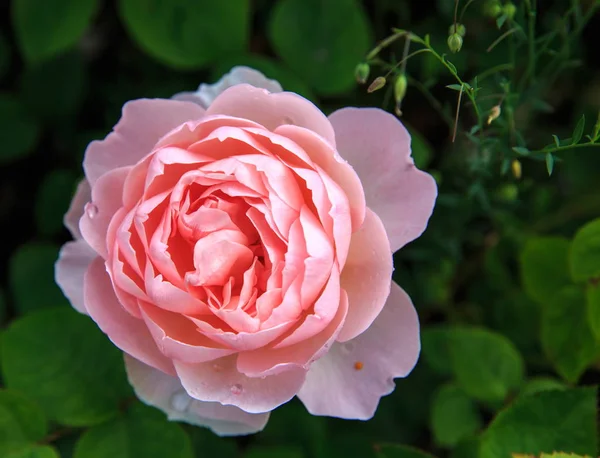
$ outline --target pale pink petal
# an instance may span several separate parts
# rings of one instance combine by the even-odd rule
[[[175,361],[175,367],[182,384],[190,396],[201,401],[218,402],[224,405],[233,405],[249,413],[261,413],[268,412],[288,401],[297,394],[304,381],[306,371],[300,368],[292,368],[279,374],[261,378],[250,378],[237,371],[236,364],[236,356],[230,356],[211,362],[196,364],[188,364]]]
[[[56,282],[73,307],[81,313],[87,314],[84,302],[84,276],[90,263],[97,257],[97,253],[83,240],[78,240],[66,243],[60,250],[59,257],[55,265],[55,278]]]
[[[84,290],[85,308],[91,317],[116,346],[125,352],[147,364],[166,373],[175,374],[172,362],[159,351],[148,329],[143,321],[130,315],[119,302],[114,292],[110,278],[105,268],[105,264],[102,258],[97,257],[90,265],[85,275],[84,282]]]
[[[348,315],[337,341],[345,341],[356,337],[368,328],[378,315],[383,307],[390,292],[391,277],[393,270],[393,261],[385,229],[381,221],[376,214],[367,208],[365,220],[361,229],[353,234],[347,260],[341,274],[341,286],[348,293],[349,305]]]
[[[418,317],[409,297],[399,286],[394,283],[388,301],[380,314],[367,331],[349,342],[334,344],[327,354],[313,364],[308,372],[305,383],[297,395],[311,414],[331,416],[349,419],[367,420],[373,416],[381,397],[391,393],[395,386],[393,378],[406,376],[413,368],[417,361],[420,349]]]
[[[225,406],[216,402],[206,402],[198,401],[190,397],[183,388],[178,378],[168,375],[149,366],[126,354],[125,361],[129,381],[134,388],[136,394],[143,402],[160,409],[166,413],[169,420],[180,421],[199,426],[207,427],[220,436],[241,435],[251,434],[261,431],[268,421],[269,413],[250,414],[234,406]]]
[[[185,122],[200,119],[204,114],[204,109],[195,103],[180,101],[160,99],[141,99],[128,102],[123,107],[121,118],[111,133],[103,140],[91,142],[86,151],[83,166],[87,178],[93,187],[97,179],[110,170],[121,167],[133,165],[151,152],[158,140],[170,131]]]
[[[312,130],[334,146],[336,140],[333,128],[326,117],[313,103],[294,93],[288,92],[274,93],[245,84],[240,84],[227,89],[216,98],[207,110],[207,115],[220,114],[249,119],[262,125],[272,131],[281,125],[289,124],[296,125]]]
[[[201,84],[196,92],[184,92],[173,95],[173,99],[191,101],[200,104],[203,108],[208,108],[215,98],[221,94],[224,90],[236,85],[245,83],[255,87],[265,89],[272,93],[281,92],[283,87],[276,81],[268,78],[260,72],[254,69],[244,66],[235,66],[218,81],[212,84]]]
[[[341,156],[351,164],[360,177],[365,193],[367,206],[377,214],[383,222],[389,237],[392,251],[396,251],[422,234],[432,213],[437,193],[436,183],[432,177],[416,168],[411,157],[410,135],[398,119],[385,111],[374,108],[345,108],[332,113],[329,118],[335,130],[337,149]]]
[[[79,228],[79,221],[84,212],[85,204],[91,200],[91,189],[88,181],[84,177],[79,183],[68,210],[64,217],[64,224],[70,232],[74,239],[78,239],[82,238]]]

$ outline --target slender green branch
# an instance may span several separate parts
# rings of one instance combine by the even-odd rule
[[[504,63],[506,64],[501,64],[486,70],[481,73],[477,76],[479,81],[480,82],[486,78],[496,73],[507,70],[513,70],[515,66],[511,63]]]
[[[573,145],[569,145],[548,147],[541,149],[542,150],[531,151],[532,155],[537,153],[544,154],[551,153],[551,154],[564,152],[568,150],[575,149],[594,147],[600,147],[600,143],[587,142],[585,143],[581,143]]]
[[[520,29],[517,27],[513,27],[507,31],[499,37],[487,48],[486,52],[490,52],[503,40],[510,35],[514,33]]]

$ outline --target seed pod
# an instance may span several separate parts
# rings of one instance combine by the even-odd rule
[[[520,179],[522,175],[522,168],[520,160],[514,159],[511,164],[511,168],[513,175],[516,179]]]
[[[370,67],[368,63],[363,62],[358,64],[355,69],[355,75],[356,81],[360,84],[365,84],[368,79],[370,72]]]
[[[459,23],[455,23],[457,24],[452,24],[449,28],[448,34],[450,35],[454,33],[458,34],[462,37],[464,37],[466,33],[466,28],[463,24]]]
[[[376,78],[375,78],[370,85],[367,90],[368,94],[376,91],[382,88],[386,85],[387,81],[385,77],[380,76]]]
[[[487,120],[487,124],[489,125],[496,119],[500,116],[501,112],[501,108],[499,105],[495,105],[490,111],[490,113]]]
[[[463,38],[457,33],[452,33],[448,38],[448,46],[451,52],[456,53],[460,51],[462,47],[463,42]]]
[[[517,9],[515,5],[512,2],[508,2],[504,4],[503,9],[503,13],[506,15],[508,19],[512,20],[514,17],[516,13]]]

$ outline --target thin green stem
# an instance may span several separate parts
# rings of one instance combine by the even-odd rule
[[[535,78],[536,64],[536,49],[535,30],[537,10],[536,0],[524,0],[527,7],[528,15],[528,60],[526,70],[522,82],[522,88],[526,87],[527,82],[531,81]]]
[[[514,33],[519,30],[519,27],[513,27],[507,31],[499,37],[487,48],[486,52],[490,52],[503,40],[510,35]]]
[[[480,82],[486,78],[496,73],[507,70],[513,70],[515,66],[511,63],[504,63],[506,64],[501,64],[486,70],[481,73],[477,76],[479,82]]]
[[[569,145],[549,147],[539,150],[531,151],[532,154],[537,154],[558,153],[573,149],[587,148],[592,147],[600,147],[600,143],[587,142],[585,143],[581,143],[573,145]]]

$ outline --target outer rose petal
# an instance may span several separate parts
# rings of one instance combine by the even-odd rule
[[[232,68],[230,72],[224,75],[220,80],[213,84],[201,84],[196,92],[183,92],[174,95],[172,99],[190,101],[196,103],[207,109],[213,101],[217,97],[225,90],[232,86],[239,84],[249,84],[255,87],[265,89],[272,93],[284,91],[281,86],[277,81],[268,78],[260,72],[254,69],[243,66],[237,66]]]
[[[111,133],[103,140],[91,142],[86,151],[83,166],[87,178],[93,187],[97,179],[105,173],[113,169],[134,164],[151,152],[158,140],[168,132],[185,122],[200,119],[204,114],[204,109],[195,103],[180,101],[160,99],[141,99],[128,102],[124,105],[121,118]]]
[[[84,301],[84,279],[85,273],[90,263],[97,257],[97,253],[83,240],[77,240],[64,244],[60,251],[59,257],[55,265],[55,280],[67,298],[75,309],[81,313],[87,314]]]
[[[97,257],[90,265],[85,275],[84,282],[84,295],[86,310],[99,327],[118,348],[147,364],[169,374],[175,374],[172,362],[160,353],[153,339],[144,322],[130,315],[118,301],[102,258]]]
[[[297,395],[311,414],[366,420],[372,417],[376,410],[380,397],[391,393],[395,386],[393,378],[406,376],[413,368],[417,361],[420,349],[418,316],[409,297],[397,284],[393,283],[390,296],[383,310],[367,331],[349,342],[334,344],[327,354],[313,364],[307,375],[305,383]]]
[[[348,314],[337,339],[342,342],[352,339],[367,329],[376,318],[384,306],[390,292],[391,277],[393,270],[393,261],[385,229],[380,219],[371,209],[367,208],[364,222],[361,228],[352,235],[347,261],[341,274],[341,287],[347,291],[349,303]]]
[[[64,224],[70,232],[72,236],[75,240],[82,238],[79,228],[79,221],[84,212],[85,204],[91,200],[91,189],[89,183],[85,178],[79,182],[74,196],[67,212],[64,216]]]
[[[207,427],[220,436],[252,434],[261,431],[268,421],[269,413],[255,414],[249,414],[234,406],[225,406],[216,402],[204,402],[195,400],[188,395],[177,378],[166,374],[147,365],[126,354],[125,361],[129,382],[133,386],[137,396],[145,403],[159,408],[165,412],[170,420],[183,421],[194,425]]]
[[[417,169],[411,157],[410,137],[407,131],[397,118],[382,110],[374,108],[344,108],[331,114],[329,118],[335,130],[337,148],[341,156],[351,164],[359,176],[364,188],[367,205],[381,218],[389,237],[392,251],[396,251],[422,234],[431,215],[437,194],[436,183],[430,175]]]

